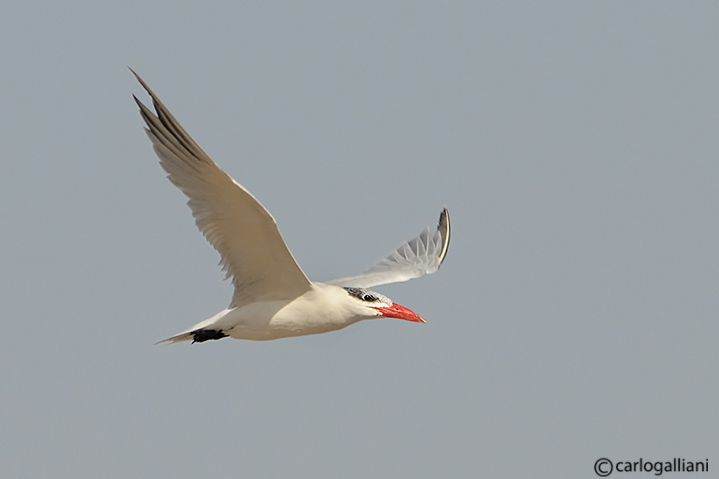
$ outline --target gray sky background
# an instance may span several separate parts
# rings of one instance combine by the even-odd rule
[[[0,353],[0,476],[9,478],[388,477],[593,477],[594,460],[708,460],[713,471],[719,468],[719,359],[719,186],[719,5],[715,2],[610,1],[594,2],[173,2],[5,1],[0,9],[0,78],[2,347]],[[219,258],[196,230],[182,195],[163,177],[130,94],[146,97],[125,66],[138,71],[207,152],[272,211],[295,257],[311,279],[322,280],[358,272],[436,220],[443,205],[451,209],[454,237],[447,260],[437,275],[376,289],[427,318],[426,326],[393,320],[367,321],[335,333],[261,343],[226,340],[198,345],[154,346],[154,342],[209,316],[227,305],[232,291],[216,265]]]

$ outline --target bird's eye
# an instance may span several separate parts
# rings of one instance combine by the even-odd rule
[[[369,294],[365,294],[363,297],[363,300],[368,302],[372,302],[376,300],[377,299],[373,296]]]

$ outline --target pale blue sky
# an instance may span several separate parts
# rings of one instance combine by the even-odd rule
[[[0,476],[17,478],[378,477],[593,477],[594,460],[718,460],[719,226],[719,6],[714,2],[136,2],[8,2],[0,8],[0,141],[4,175],[0,175],[0,255],[3,313],[0,382]],[[335,333],[263,343],[226,340],[195,345],[153,346],[154,342],[185,328],[227,306],[232,291],[216,265],[218,256],[196,230],[183,196],[163,177],[130,94],[144,94],[126,67],[140,73],[203,148],[273,213],[293,254],[310,278],[320,280],[356,273],[435,221],[443,205],[451,209],[454,236],[446,262],[437,275],[376,289],[427,318],[426,326],[393,320],[367,321]]]

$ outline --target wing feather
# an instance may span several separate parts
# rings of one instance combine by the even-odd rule
[[[230,307],[235,307],[254,301],[291,299],[300,295],[310,289],[310,282],[300,268],[283,240],[273,217],[250,193],[228,175],[201,149],[140,77],[131,70],[152,99],[154,113],[135,97],[146,126],[146,132],[152,143],[161,165],[168,174],[168,179],[189,198],[188,203],[199,229],[221,256],[220,263],[228,278],[232,278],[234,293]]]
[[[417,236],[401,245],[381,260],[358,275],[336,279],[327,283],[345,287],[357,287],[368,288],[379,285],[398,282],[403,282],[436,272],[444,260],[448,250],[450,238],[450,220],[448,211],[445,207],[440,216],[437,228],[433,236],[428,226]]]

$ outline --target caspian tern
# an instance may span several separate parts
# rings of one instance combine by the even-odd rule
[[[338,330],[362,320],[385,317],[425,323],[420,315],[367,288],[378,285],[405,281],[436,272],[447,255],[450,236],[450,222],[447,208],[441,212],[436,232],[432,235],[428,226],[418,236],[403,244],[383,259],[360,274],[323,283],[310,281],[299,267],[286,245],[271,214],[243,187],[228,175],[197,145],[143,80],[131,70],[153,101],[154,113],[133,95],[146,125],[145,130],[170,181],[189,198],[188,203],[199,229],[221,256],[220,263],[228,278],[232,278],[234,293],[229,307],[190,328],[159,342],[201,342],[229,337],[252,340],[266,340],[321,333]]]

